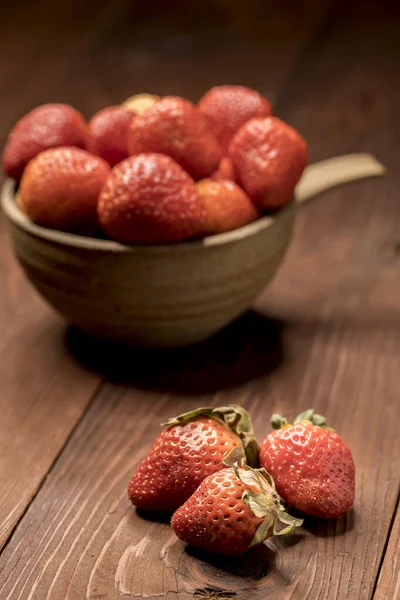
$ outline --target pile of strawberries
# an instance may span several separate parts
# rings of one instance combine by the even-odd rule
[[[271,421],[274,431],[267,435],[260,448],[255,438],[250,417],[243,407],[236,405],[215,408],[201,408],[170,419],[130,481],[128,493],[133,504],[145,511],[167,511],[172,513],[171,526],[181,540],[212,552],[231,555],[240,554],[263,542],[271,536],[290,533],[304,521],[291,515],[284,508],[282,501],[306,515],[327,519],[336,518],[347,513],[353,505],[355,492],[355,468],[351,451],[340,436],[327,426],[325,418],[310,409],[299,415],[292,425],[278,415],[273,415]]]
[[[208,91],[196,105],[181,97],[140,94],[129,99],[121,105],[104,108],[87,123],[78,111],[66,104],[47,104],[37,107],[19,120],[10,132],[2,157],[4,172],[19,183],[19,205],[31,220],[41,226],[84,235],[105,235],[122,243],[141,244],[175,243],[233,230],[256,220],[261,214],[276,211],[288,203],[307,163],[307,145],[298,132],[273,115],[269,101],[254,90],[241,86],[217,86]]]

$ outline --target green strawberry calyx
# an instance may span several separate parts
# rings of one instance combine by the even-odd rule
[[[224,462],[227,466],[233,466],[234,463],[243,461],[252,467],[257,467],[259,460],[259,445],[255,437],[251,419],[247,411],[242,407],[238,405],[230,405],[215,408],[211,407],[204,407],[196,409],[172,418],[162,425],[168,427],[185,424],[195,418],[202,416],[212,418],[222,423],[233,431],[240,439],[241,445],[236,447],[225,457]]]
[[[285,511],[275,487],[274,481],[270,474],[264,469],[253,469],[245,464],[240,466],[237,462],[234,466],[235,472],[240,481],[250,488],[245,490],[242,495],[242,499],[251,509],[255,517],[264,519],[257,529],[251,542],[250,547],[260,544],[272,535],[276,536],[289,534],[297,527],[302,526],[303,520],[294,517]]]
[[[333,431],[333,429],[327,425],[326,419],[324,416],[314,413],[314,409],[308,409],[297,416],[293,423],[294,425],[304,421],[309,421],[311,424]],[[275,430],[287,428],[291,426],[292,424],[288,422],[285,418],[278,414],[273,414],[271,418],[271,425]]]

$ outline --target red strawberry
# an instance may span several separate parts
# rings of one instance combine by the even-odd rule
[[[79,233],[92,234],[98,229],[97,208],[98,196],[110,170],[109,166],[103,159],[96,157],[81,149],[68,147],[64,147],[45,150],[31,160],[26,168],[20,185],[19,196],[20,206],[32,221],[42,226],[67,231]]]
[[[113,166],[128,157],[127,144],[127,136],[130,124],[134,116],[133,112],[122,106],[110,106],[100,111],[93,116],[89,123],[90,136],[88,146],[88,150],[92,153],[101,157]]]
[[[112,171],[106,182],[99,199],[98,212],[101,224],[110,237],[124,243],[142,243],[146,244],[173,243],[200,236],[204,230],[206,219],[206,212],[204,204],[197,192],[194,181],[190,177],[177,163],[170,158],[161,154],[149,153],[131,157],[118,164]]]
[[[307,144],[296,130],[276,117],[268,117],[261,119],[253,119],[248,122],[236,133],[229,147],[229,154],[241,184],[252,199],[264,210],[275,210],[280,208],[288,202],[293,195],[295,187],[302,174],[307,162]]]
[[[242,408],[237,405],[219,408],[202,408],[183,414],[166,422],[167,428],[158,437],[150,452],[140,465],[130,481],[128,493],[133,504],[142,509],[162,511],[174,511],[186,501],[206,477],[226,467],[225,461],[232,463],[245,457],[253,466],[258,462],[258,445],[253,435],[253,430],[249,414]]]
[[[211,179],[204,179],[196,184],[197,190],[205,205],[207,213],[207,221],[205,231],[207,235],[211,235],[225,232],[236,229],[254,221],[258,218],[259,214],[253,203],[242,189],[237,186],[234,182],[226,180],[215,181]]]
[[[261,464],[274,478],[278,492],[283,499],[298,510],[306,514],[322,518],[335,518],[347,513],[353,504],[355,491],[355,468],[351,451],[342,438],[326,425],[325,418],[313,413],[312,409],[299,415],[292,425],[278,415],[273,416],[271,422],[276,431],[269,434],[262,444],[260,458]]]
[[[7,139],[2,158],[4,170],[8,176],[19,181],[28,162],[45,149],[62,146],[73,146],[86,149],[88,137],[88,127],[82,115],[68,104],[45,104],[36,108],[21,118],[12,129]]]
[[[146,93],[136,94],[137,95],[132,96],[123,102],[122,106],[128,110],[132,111],[136,114],[141,114],[146,111],[154,105],[160,98],[159,96]]]
[[[213,131],[223,151],[226,151],[233,136],[242,125],[253,118],[270,116],[273,112],[270,102],[255,90],[239,85],[225,85],[211,88],[201,99],[198,104],[198,108],[208,117]]]
[[[196,180],[209,176],[217,167],[222,156],[217,142],[204,115],[188,100],[178,97],[164,97],[143,113],[136,116],[131,125],[131,129],[128,139],[128,146],[130,154],[134,155],[144,152],[153,152],[165,154],[172,158]]]
[[[238,183],[236,174],[231,160],[227,157],[223,157],[220,162],[217,170],[211,174],[210,178],[216,180],[230,180],[236,183]]]
[[[215,553],[233,555],[241,554],[264,541],[273,535],[280,535],[289,533],[302,524],[302,520],[296,519],[285,512],[281,504],[272,479],[264,469],[255,470],[245,466],[241,467],[228,468],[207,477],[189,499],[173,515],[171,524],[177,536],[185,542]],[[279,530],[279,522],[287,526]]]

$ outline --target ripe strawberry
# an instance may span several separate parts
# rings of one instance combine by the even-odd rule
[[[146,244],[173,243],[200,236],[204,230],[206,219],[206,212],[204,204],[197,192],[194,182],[186,172],[171,158],[161,154],[149,153],[131,157],[121,162],[113,169],[106,182],[99,198],[98,211],[100,221],[105,231],[111,238],[124,243],[142,243]]]
[[[307,162],[307,144],[296,130],[276,117],[261,118],[253,119],[243,125],[233,138],[229,147],[229,154],[240,182],[253,201],[265,210],[275,210],[280,208],[288,202],[293,195],[295,187],[302,174]]]
[[[19,200],[21,208],[33,222],[45,227],[79,233],[91,234],[98,230],[97,207],[98,196],[110,170],[109,166],[103,159],[96,157],[81,149],[69,147],[47,149],[31,160],[25,170],[19,189]]]
[[[3,167],[7,175],[19,181],[28,162],[42,151],[52,147],[73,146],[86,149],[88,137],[88,127],[82,115],[68,104],[45,104],[34,109],[21,118],[12,129],[7,140],[2,157]]]
[[[302,524],[302,520],[296,519],[285,512],[275,488],[273,480],[264,469],[255,470],[245,466],[239,468],[236,464],[234,468],[228,468],[207,477],[189,499],[173,515],[171,524],[177,536],[185,542],[215,553],[231,555],[241,554],[264,541],[273,535],[281,535],[289,533]],[[279,530],[279,522],[287,526]]]
[[[313,413],[312,409],[299,415],[291,425],[286,420],[275,414],[270,421],[276,430],[269,434],[262,444],[260,458],[261,464],[274,478],[278,492],[283,499],[298,510],[306,514],[322,518],[335,518],[348,512],[354,503],[355,485],[355,468],[351,451],[342,438],[326,425],[325,418]]]
[[[205,205],[207,213],[207,220],[205,230],[206,235],[211,235],[225,232],[236,229],[256,220],[259,215],[257,210],[252,202],[243,190],[232,181],[224,180],[215,181],[211,179],[203,179],[196,184],[197,190]]]
[[[101,157],[113,166],[128,157],[127,144],[127,135],[131,122],[135,114],[122,106],[110,106],[100,111],[93,116],[89,123],[89,129],[90,135],[88,145],[88,150],[92,153]]]
[[[141,114],[146,111],[154,105],[160,98],[159,96],[146,93],[136,94],[137,95],[132,96],[123,102],[122,106],[136,114]]]
[[[178,97],[164,97],[142,114],[136,116],[132,122],[128,142],[129,153],[133,155],[145,152],[161,153],[171,157],[196,180],[209,176],[217,167],[222,156],[217,142],[204,115],[188,100]]]
[[[186,501],[206,477],[226,467],[225,461],[230,464],[244,458],[252,465],[257,464],[259,447],[253,435],[253,427],[248,413],[241,407],[234,405],[220,408],[201,408],[171,419],[166,423],[167,427],[158,437],[150,452],[140,465],[130,481],[128,493],[133,504],[142,509],[162,511],[174,511]]]
[[[222,158],[216,171],[210,175],[210,178],[216,180],[229,180],[238,183],[237,177],[231,160],[227,157],[222,157]]]
[[[270,116],[273,112],[270,102],[255,90],[239,85],[225,85],[211,88],[201,99],[198,104],[198,108],[208,117],[213,131],[223,151],[227,151],[230,142],[233,136],[243,124],[253,118]]]

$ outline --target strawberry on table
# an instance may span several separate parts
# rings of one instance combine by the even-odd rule
[[[41,226],[80,234],[93,235],[99,228],[97,209],[98,197],[110,170],[108,163],[84,150],[71,147],[60,147],[43,151],[30,161],[24,172],[19,191],[19,201],[21,208],[33,222]]]
[[[311,409],[300,414],[291,425],[279,415],[273,415],[271,423],[275,430],[268,435],[261,446],[260,463],[273,477],[279,494],[289,504],[303,513],[320,518],[335,518],[347,513],[353,504],[355,492],[355,467],[351,451],[342,438],[327,426],[325,418],[316,414]]]
[[[159,435],[148,455],[139,466],[129,483],[128,494],[133,504],[142,509],[157,511],[174,511],[186,501],[205,478],[215,472],[226,468],[226,463],[232,464],[236,461],[244,459],[253,466],[257,465],[259,448],[253,434],[253,427],[248,413],[241,407],[233,405],[219,408],[200,408],[171,419],[165,424],[167,428]]]
[[[253,201],[262,209],[269,211],[277,210],[289,202],[293,195],[296,185],[300,178],[307,163],[307,144],[300,134],[292,127],[276,117],[254,118],[240,128],[231,141],[228,153],[238,177],[240,183]]]
[[[241,85],[224,85],[211,88],[199,101],[198,107],[201,112],[206,115],[221,147],[224,152],[228,149],[229,144],[233,136],[242,125],[251,119],[257,117],[266,117],[272,114],[272,107],[268,100],[255,90]]]
[[[281,535],[289,533],[302,524],[302,520],[294,518],[285,511],[276,492],[273,480],[264,469],[253,469],[245,465],[241,466],[235,465],[234,468],[226,468],[207,477],[193,494],[174,514],[171,521],[172,529],[182,541],[215,553],[231,555],[242,554],[251,548],[260,544],[273,535]]]
[[[178,242],[203,235],[206,219],[206,210],[204,204],[197,191],[193,179],[170,157],[155,153],[144,153],[124,160],[113,168],[104,186],[99,198],[98,211],[100,221],[107,234],[112,238],[123,243],[156,244]]]
[[[196,180],[209,176],[218,166],[221,156],[221,152],[217,141],[213,134],[208,122],[204,115],[190,102],[182,97],[164,97],[143,113],[138,115],[133,119],[128,137],[128,148],[131,155],[142,153],[161,153],[171,157]]]
[[[89,123],[89,135],[88,150],[92,153],[101,157],[108,162],[112,167],[124,159],[128,157],[127,144],[127,136],[131,122],[134,117],[134,113],[126,108],[118,105],[119,106],[110,106],[101,110],[93,116]]]
[[[10,177],[19,181],[28,162],[42,151],[51,148],[63,146],[72,146],[80,148],[86,148],[89,134],[87,125],[82,115],[71,106],[60,103],[48,103],[34,109],[21,118],[13,127],[8,137],[4,150],[2,160],[5,173]]]

